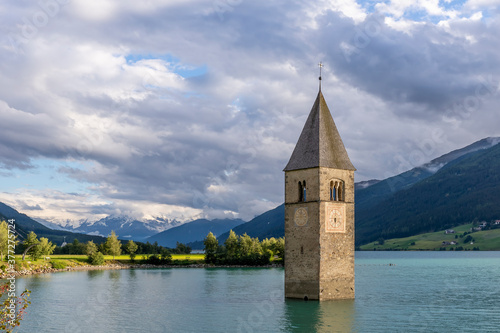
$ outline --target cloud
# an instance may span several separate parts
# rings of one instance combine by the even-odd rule
[[[200,1],[115,2],[75,1],[64,3],[58,2],[58,13],[47,11],[36,3],[21,1],[8,5],[0,25],[5,37],[0,44],[0,85],[0,177],[19,177],[18,185],[0,189],[0,200],[37,217],[64,224],[103,218],[109,215],[128,215],[138,219],[165,217],[187,220],[197,217],[252,217],[283,202],[283,171],[317,93],[317,62],[324,61],[323,91],[357,172],[356,179],[382,178],[485,137],[498,135],[497,122],[499,66],[497,52],[499,44],[495,11],[486,3],[469,3],[461,7],[440,5],[437,1],[374,4],[350,1],[282,4],[277,2],[245,1],[216,3]],[[42,167],[41,160],[52,161],[51,173]],[[48,22],[35,21],[45,13]]]

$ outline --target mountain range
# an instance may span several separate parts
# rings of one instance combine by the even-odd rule
[[[95,236],[79,233],[73,233],[68,231],[51,229],[36,221],[24,214],[20,213],[16,210],[0,202],[0,220],[4,220],[15,219],[15,228],[19,238],[22,241],[27,237],[28,233],[32,231],[37,234],[38,238],[45,237],[57,245],[61,245],[64,241],[71,242],[76,239],[81,242],[86,242],[91,240],[97,243],[101,243],[105,240],[103,237]]]
[[[113,230],[121,240],[131,239],[137,241],[145,241],[147,238],[165,230],[181,225],[182,222],[172,219],[159,218],[154,220],[151,219],[143,222],[126,216],[109,216],[94,222],[85,221],[76,227],[70,226],[63,227],[64,230],[74,232],[107,237]]]
[[[483,220],[500,219],[500,144],[500,138],[486,138],[468,146],[451,152],[422,165],[387,179],[362,181],[355,184],[356,218],[356,242],[358,246],[380,238],[388,238],[409,236],[415,234],[439,230],[470,222],[476,219]],[[229,229],[233,229],[238,234],[246,233],[252,237],[284,237],[284,208],[283,204],[258,216],[246,223],[241,220],[197,220],[187,223],[166,219],[160,220],[140,221],[124,216],[110,216],[93,223],[85,222],[74,228],[52,226],[50,222],[44,221],[51,229],[3,204],[0,204],[0,217],[16,218],[22,230],[34,230],[37,234],[41,234],[62,240],[62,234],[69,231],[106,236],[113,230],[123,239],[156,242],[167,247],[175,247],[176,241],[190,244],[194,249],[203,248],[202,240],[210,230],[215,233],[221,243],[227,238]],[[71,237],[97,237],[78,234]]]

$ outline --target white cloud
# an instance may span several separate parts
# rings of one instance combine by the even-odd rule
[[[391,1],[388,3],[384,3],[386,2],[376,4],[375,8],[382,13],[391,15],[397,19],[401,18],[407,15],[411,15],[412,12],[425,11],[426,14],[430,16],[440,16],[444,17],[453,18],[457,16],[458,12],[455,10],[447,10],[440,5],[438,0],[400,0],[396,1]]]
[[[118,2],[111,0],[72,0],[70,6],[76,16],[86,20],[95,21],[103,21],[111,19],[115,15],[116,15],[120,6]]]
[[[499,102],[497,93],[483,94],[476,109],[466,119],[463,112],[447,111],[474,93],[481,80],[491,74],[493,82],[499,78],[497,22],[485,22],[482,9],[489,4],[470,1],[462,11],[445,9],[436,1],[379,3],[375,14],[354,1],[291,2],[285,3],[257,1],[228,2],[229,7],[217,8],[212,2],[194,1],[108,1],[102,2],[72,1],[28,38],[23,37],[24,21],[42,8],[28,1],[11,3],[0,21],[6,36],[21,38],[16,50],[8,39],[1,42],[4,52],[0,56],[0,174],[18,175],[22,169],[40,172],[40,159],[75,163],[54,169],[54,177],[75,181],[74,192],[62,187],[19,181],[18,186],[0,190],[0,200],[19,209],[25,207],[38,217],[54,221],[96,220],[110,214],[123,214],[143,219],[159,216],[182,219],[225,216],[249,218],[283,202],[283,169],[291,153],[317,93],[318,61],[324,61],[323,91],[357,171],[356,179],[382,178],[418,161],[422,154],[425,161],[486,136],[498,136],[496,112]],[[440,130],[445,133],[432,150],[423,150],[419,145]],[[420,10],[426,19],[413,17]]]
[[[464,6],[466,9],[475,10],[489,8],[498,8],[499,4],[497,0],[470,0],[466,2]]]

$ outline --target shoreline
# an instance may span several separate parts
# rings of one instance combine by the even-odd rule
[[[0,280],[1,280],[13,277],[20,277],[43,274],[56,273],[61,272],[80,271],[103,270],[130,269],[148,269],[171,268],[281,268],[285,266],[282,264],[274,264],[258,266],[252,265],[220,265],[200,264],[178,265],[173,264],[167,265],[136,264],[135,264],[111,263],[108,264],[95,266],[93,265],[85,265],[73,266],[60,269],[56,269],[52,267],[45,266],[39,267],[35,267],[12,272],[4,272],[0,273]]]

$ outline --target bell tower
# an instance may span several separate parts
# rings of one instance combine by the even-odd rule
[[[355,169],[350,160],[322,93],[320,89],[292,155],[284,170],[285,178],[285,297],[311,300],[354,299],[354,173]]]

